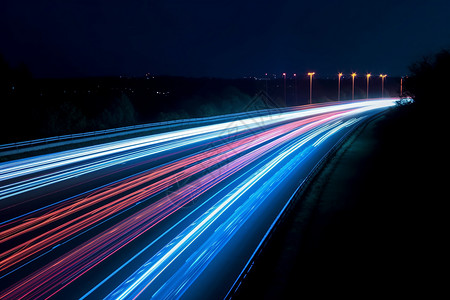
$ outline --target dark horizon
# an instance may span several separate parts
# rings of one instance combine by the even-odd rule
[[[378,74],[385,73],[392,78],[408,74],[408,66],[422,57],[450,46],[450,21],[447,16],[450,9],[450,3],[446,1],[374,1],[361,3],[357,1],[328,1],[317,3],[306,1],[241,1],[214,2],[201,0],[191,1],[136,1],[124,3],[117,1],[51,1],[44,4],[29,0],[17,1],[5,0],[0,11],[0,31],[3,38],[0,52],[13,67],[24,62],[35,78],[50,78],[120,76],[140,77],[147,73],[158,75],[193,77],[239,78],[268,74],[295,73],[301,75],[314,70],[318,76],[330,76],[339,72],[349,73],[353,72]]]

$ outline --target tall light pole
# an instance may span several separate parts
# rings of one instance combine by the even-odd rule
[[[314,74],[315,76],[315,72],[309,72],[308,75],[310,78],[310,96],[309,103],[312,104],[312,78]]]
[[[338,101],[340,101],[340,89],[341,83],[340,85],[342,75],[344,74],[342,73],[338,73]]]
[[[352,100],[354,100],[354,80],[356,76],[356,73],[353,73],[351,74],[352,78]]]
[[[369,72],[367,75],[366,73],[367,81],[367,94],[366,92],[367,96],[367,100],[369,97],[369,79],[371,76],[371,75]]]
[[[386,76],[387,76],[386,74],[382,75],[384,74],[380,74],[380,76],[382,80],[382,99],[384,96],[384,81]]]
[[[401,77],[400,84],[400,97],[402,97],[403,91],[403,77]]]
[[[265,73],[266,88],[266,94],[268,94],[268,73]]]
[[[283,75],[284,81],[284,94],[285,106],[287,106],[286,93],[286,73],[281,74]]]
[[[298,94],[297,81],[296,73],[293,74],[294,78],[294,97],[295,105],[298,105],[297,94]]]

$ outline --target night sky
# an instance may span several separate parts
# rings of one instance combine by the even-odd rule
[[[318,75],[333,75],[340,71],[347,73],[354,71],[359,72],[386,73],[392,76],[406,75],[408,65],[425,55],[450,47],[450,1],[399,0],[353,1],[299,1],[189,0],[133,0],[127,1],[105,0],[2,0],[0,6],[0,52],[12,66],[24,61],[35,77],[70,77],[122,75],[141,76],[148,72],[157,75],[168,75],[220,77],[234,78],[248,76],[260,76],[265,73],[303,73],[314,70]]]

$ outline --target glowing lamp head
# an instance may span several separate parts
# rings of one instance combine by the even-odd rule
[[[341,77],[343,76],[343,73],[338,73],[338,76]]]
[[[353,78],[356,77],[357,74],[356,73],[352,73],[351,75]]]
[[[282,76],[286,76],[286,73],[282,73]]]
[[[312,76],[315,75],[315,72],[310,72],[309,71],[308,76]]]
[[[368,78],[372,77],[371,76],[371,74],[369,73],[365,76]]]
[[[294,73],[293,76],[296,77],[296,73]]]

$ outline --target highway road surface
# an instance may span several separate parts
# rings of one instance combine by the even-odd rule
[[[374,115],[394,105],[397,98],[364,101],[345,101],[281,109],[269,115],[249,114],[230,115],[219,123],[168,132],[2,163],[0,169],[0,299],[82,299],[177,298],[196,299],[223,298],[231,295],[239,284],[239,278],[299,187],[325,155],[346,135]]]

